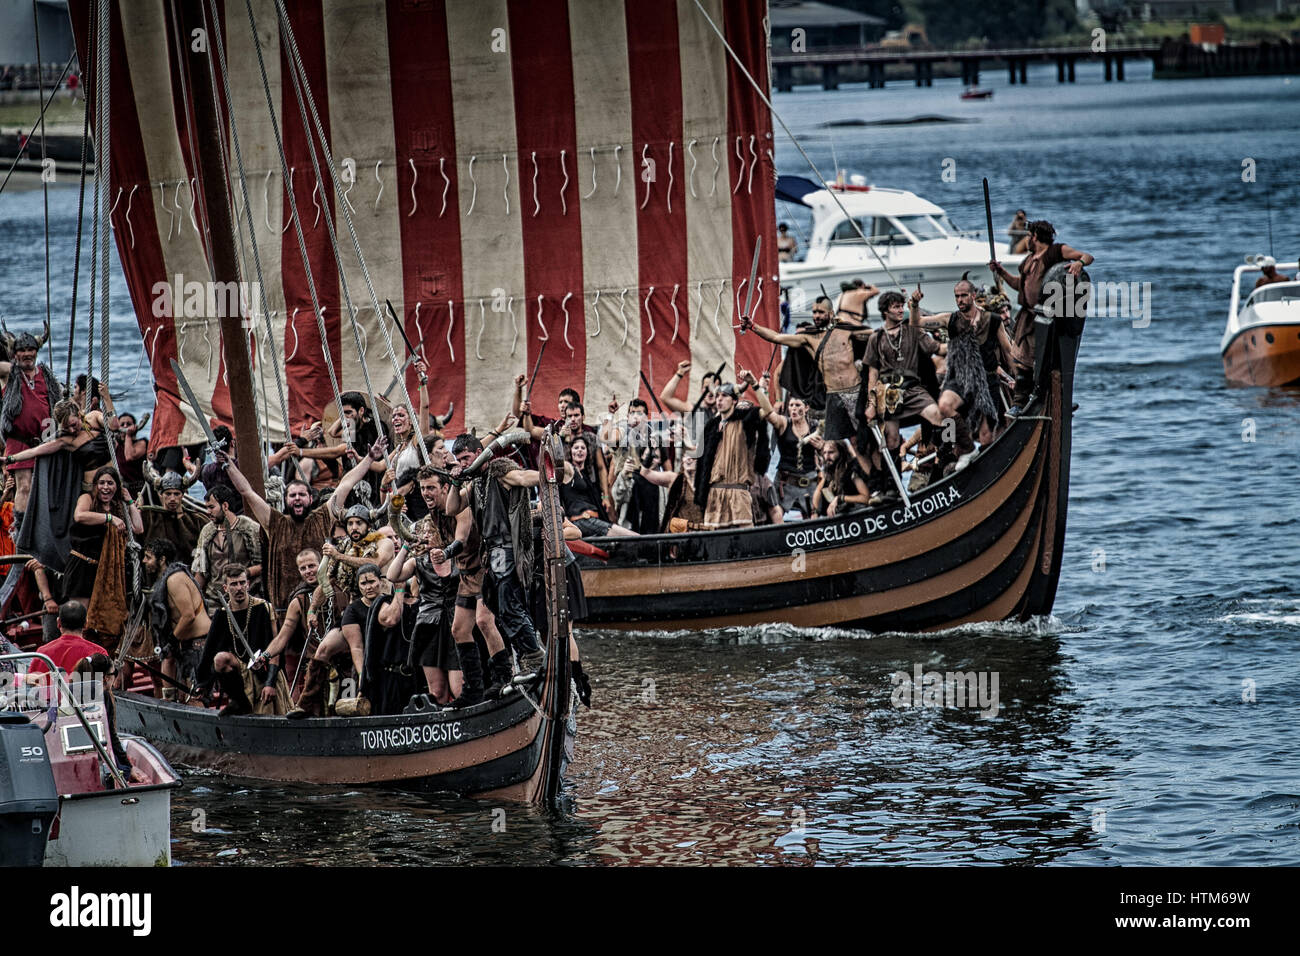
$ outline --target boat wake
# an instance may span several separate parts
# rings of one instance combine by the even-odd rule
[[[1293,599],[1263,598],[1265,599],[1244,599],[1234,602],[1234,610],[1212,620],[1216,623],[1252,623],[1282,625],[1289,627],[1300,627],[1300,601]]]
[[[842,640],[860,640],[878,638],[939,640],[956,637],[985,636],[1022,638],[1029,637],[1049,637],[1086,630],[1083,625],[1067,622],[1053,614],[1024,621],[978,622],[926,633],[896,631],[876,632],[858,629],[830,627],[802,627],[784,623],[775,623],[742,627],[729,627],[703,631],[683,630],[669,631],[653,630],[605,631],[590,632],[599,636],[615,638],[623,637],[646,638],[654,640],[694,640],[712,644],[747,645],[769,645],[800,642],[820,642]]]

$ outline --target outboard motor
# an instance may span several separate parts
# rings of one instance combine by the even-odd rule
[[[0,865],[36,867],[43,863],[50,827],[60,806],[44,735],[23,713],[0,710]]]

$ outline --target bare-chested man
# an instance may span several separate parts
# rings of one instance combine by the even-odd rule
[[[1074,276],[1079,276],[1083,268],[1095,262],[1092,255],[1055,241],[1056,233],[1051,223],[1044,219],[1028,223],[1030,254],[1021,261],[1017,276],[1012,276],[997,260],[989,260],[990,270],[1019,292],[1020,309],[1011,338],[1017,370],[1014,403],[1008,414],[1014,418],[1029,400],[1033,388],[1034,340],[1034,308],[1039,302],[1046,273],[1059,262],[1068,262],[1067,271]]]
[[[165,538],[156,538],[149,541],[142,552],[141,563],[146,574],[151,576],[154,583],[150,596],[150,626],[154,643],[163,649],[162,674],[188,686],[193,686],[199,659],[211,622],[200,592],[184,563],[177,561],[176,544]],[[172,685],[162,688],[163,699],[174,699],[177,691]]]
[[[868,325],[868,302],[879,294],[879,289],[873,285],[868,285],[863,279],[856,279],[841,284],[842,291],[836,307],[836,315],[845,317],[850,321]]]
[[[810,331],[784,334],[755,324],[747,317],[741,319],[742,329],[752,329],[765,341],[794,348],[802,348],[813,356],[825,384],[827,399],[824,435],[826,441],[853,438],[858,430],[854,416],[861,384],[861,373],[856,365],[853,338],[869,334],[869,327],[855,323],[832,322],[832,303],[827,297],[819,297],[814,303],[812,311],[814,326]]]
[[[1267,284],[1292,281],[1290,277],[1276,270],[1276,260],[1271,256],[1265,256],[1255,261],[1262,273],[1256,282],[1254,288],[1258,288]]]

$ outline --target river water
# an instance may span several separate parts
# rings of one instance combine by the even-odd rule
[[[175,802],[176,863],[811,864],[815,863],[1300,864],[1300,763],[1295,758],[1300,713],[1297,454],[1300,450],[1300,392],[1227,387],[1218,355],[1233,268],[1244,254],[1269,252],[1268,206],[1278,261],[1298,256],[1300,81],[1277,77],[1158,82],[1132,63],[1125,84],[1101,84],[1099,65],[1080,65],[1078,85],[1056,86],[1053,68],[1031,69],[1029,87],[1006,87],[1003,74],[986,72],[992,102],[960,103],[956,84],[780,93],[774,101],[823,171],[832,170],[831,155],[877,184],[911,189],[941,205],[965,228],[982,228],[981,176],[989,177],[1000,232],[1017,206],[1056,223],[1062,240],[1097,256],[1093,280],[1137,283],[1150,314],[1089,321],[1079,370],[1069,529],[1055,614],[1047,620],[922,636],[764,628],[692,634],[586,632],[581,639],[597,707],[581,711],[568,810],[560,815],[389,791],[256,787],[192,773]],[[0,196],[0,309],[11,326],[34,322],[44,301],[40,191]],[[998,676],[998,713],[893,707],[891,673],[977,670]],[[115,276],[114,386],[121,410],[149,408],[148,375],[132,380],[140,350],[121,277]],[[66,314],[76,192],[51,192],[55,301]],[[921,115],[966,119],[967,123],[840,125]],[[783,172],[806,174],[793,147],[778,133],[777,158]],[[1242,181],[1245,159],[1254,160],[1255,182]]]

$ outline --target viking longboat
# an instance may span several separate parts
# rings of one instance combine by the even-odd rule
[[[587,626],[643,630],[703,629],[785,622],[796,626],[861,628],[876,632],[940,630],[974,622],[1024,620],[1052,611],[1065,538],[1070,469],[1074,371],[1085,318],[1081,313],[1055,316],[1041,308],[1036,331],[1036,395],[1022,415],[966,467],[910,496],[910,502],[853,511],[829,518],[739,530],[591,539],[598,552],[579,556],[588,605]],[[1045,289],[1064,278],[1063,264],[1045,276]]]
[[[562,387],[576,387],[596,409],[613,393],[650,399],[641,375],[657,385],[680,360],[691,360],[689,394],[696,395],[707,370],[766,367],[771,350],[735,322],[745,309],[759,325],[780,326],[772,114],[768,106],[766,4],[752,0],[430,0],[419,5],[380,0],[148,0],[109,7],[102,22],[92,0],[70,0],[70,14],[88,74],[104,49],[109,92],[102,113],[94,80],[88,91],[102,163],[96,168],[155,388],[151,450],[203,441],[199,417],[233,424],[241,461],[259,460],[264,446],[296,436],[345,390],[380,391],[407,405],[420,384],[407,361],[417,351],[429,363],[429,407],[455,409],[446,433],[500,421],[517,375],[527,376],[534,409],[545,413]],[[919,493],[908,509],[893,507],[782,527],[601,542],[607,557],[582,558],[594,625],[627,628],[705,627],[774,621],[916,629],[1044,614],[1052,608],[1066,528],[1074,361],[1082,322],[1057,318],[1040,328],[1037,401],[964,471]],[[369,718],[370,740],[398,750],[372,755],[348,724],[320,723],[352,751],[240,717],[229,722],[142,699],[128,704],[146,732],[253,773],[271,749],[383,768],[354,772],[397,779],[415,768],[425,735],[455,735],[456,717]],[[523,700],[494,703],[473,728],[476,742],[523,714]],[[234,316],[211,303],[233,281],[248,290]],[[180,396],[173,361],[194,387],[197,409]],[[475,754],[503,757],[486,743]]]
[[[561,792],[564,772],[572,755],[576,729],[571,700],[571,671],[568,652],[568,615],[562,523],[553,453],[543,451],[539,492],[548,612],[545,668],[536,680],[520,683],[501,698],[456,711],[428,710],[389,716],[333,717],[292,721],[282,717],[219,716],[217,711],[130,693],[118,694],[119,727],[148,739],[173,762],[255,780],[305,784],[391,784],[407,790],[449,792],[481,799],[500,799],[555,807]]]

